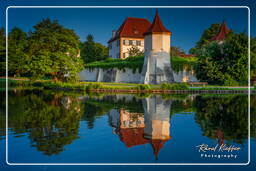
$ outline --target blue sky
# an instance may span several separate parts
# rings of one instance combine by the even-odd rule
[[[84,41],[88,34],[92,34],[97,42],[107,45],[107,41],[111,36],[112,30],[117,29],[122,23],[126,17],[132,17],[147,18],[151,23],[155,14],[155,8],[128,8],[114,9],[94,8],[72,9],[68,8],[62,9],[50,8],[38,8],[34,9],[28,8],[12,8],[8,10],[9,31],[14,27],[18,27],[27,32],[33,29],[33,26],[44,18],[48,18],[59,21],[59,23],[66,27],[74,30],[79,36],[81,41]],[[227,9],[229,8],[209,8],[205,9],[199,8],[192,9],[158,8],[159,10],[160,16],[164,24],[172,33],[171,43],[173,46],[177,46],[187,51],[194,46],[199,39],[203,31],[213,23],[221,23],[224,17],[230,28],[237,32],[248,32],[248,10],[245,8]],[[73,1],[61,0],[35,0],[33,1],[15,0],[10,2],[6,1],[2,6],[2,8],[11,5],[62,5],[132,5],[127,3],[123,3],[126,1],[110,1],[106,4],[106,1],[96,1],[94,3],[84,0]],[[169,1],[163,1],[159,2],[150,0],[146,1],[142,0],[133,5],[172,5]],[[210,1],[206,0],[207,3],[201,5],[218,5],[216,4],[211,4]],[[198,1],[194,0],[194,4],[190,5],[197,5]],[[183,3],[173,5],[186,5],[188,4]],[[2,22],[0,26],[5,26]],[[228,4],[219,4],[223,6]],[[181,0],[180,2],[185,2]]]

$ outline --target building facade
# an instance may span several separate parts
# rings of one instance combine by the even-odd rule
[[[147,19],[138,18],[128,17],[119,28],[117,31],[113,31],[112,34],[112,38],[108,41],[109,53],[109,57],[114,58],[119,58],[124,59],[128,57],[129,57],[129,52],[128,54],[129,49],[133,47],[133,46],[138,47],[140,51],[144,52],[144,35],[143,35],[147,30],[151,24]]]

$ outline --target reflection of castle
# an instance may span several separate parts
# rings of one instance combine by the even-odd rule
[[[158,97],[151,98],[144,99],[143,105],[145,113],[133,113],[123,109],[121,109],[119,113],[117,110],[113,110],[109,113],[110,123],[113,128],[115,133],[119,135],[120,139],[128,148],[131,147],[144,144],[151,144],[156,158],[157,158],[159,153],[161,149],[164,145],[164,143],[170,139],[170,122],[169,124],[170,116],[170,102],[164,102]]]

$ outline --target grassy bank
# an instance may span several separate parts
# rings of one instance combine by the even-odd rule
[[[221,93],[219,92],[228,93],[246,93],[248,90],[248,88],[226,87],[214,87],[208,86],[200,88],[190,87],[185,83],[177,83],[169,84],[165,83],[160,85],[136,84],[128,83],[129,84],[123,83],[112,83],[82,82],[72,83],[56,82],[56,83],[48,80],[44,80],[32,82],[27,80],[9,80],[8,82],[9,88],[15,87],[16,88],[22,87],[25,88],[41,88],[53,90],[60,90],[77,91],[94,92],[105,93],[103,92],[114,93],[198,93],[202,92],[207,93]],[[5,81],[1,79],[1,85],[5,85]],[[254,93],[256,90],[254,87]]]

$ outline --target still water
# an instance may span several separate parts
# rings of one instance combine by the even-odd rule
[[[194,94],[178,95],[151,95],[147,94],[127,95],[120,94],[116,95],[90,94],[57,91],[59,92],[36,90],[20,91],[9,91],[8,148],[8,162],[13,163],[248,163],[248,96],[235,94],[221,95],[198,95]],[[0,143],[5,142],[5,112],[1,110],[0,119]],[[1,109],[6,105],[1,101]],[[255,126],[255,119],[251,120]],[[254,97],[251,101],[256,101]]]

